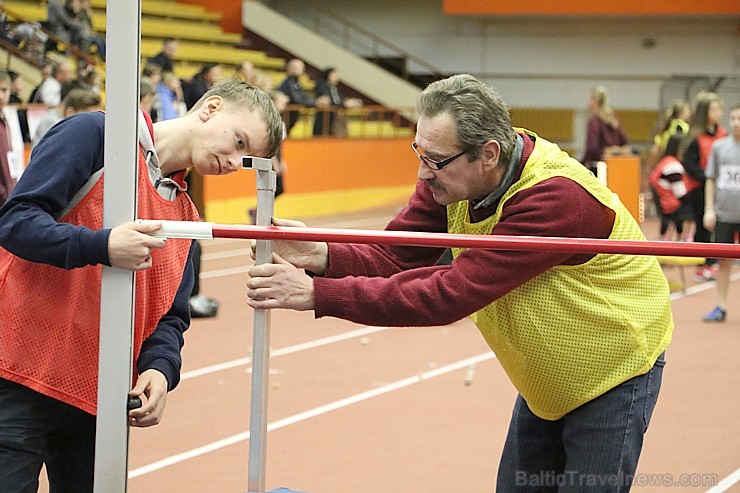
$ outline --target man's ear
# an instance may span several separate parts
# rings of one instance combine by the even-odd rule
[[[223,99],[219,96],[214,95],[205,100],[202,104],[199,110],[199,115],[200,119],[204,122],[211,118],[223,105]]]
[[[482,152],[482,162],[485,169],[493,169],[497,167],[499,163],[499,159],[501,154],[501,149],[500,145],[497,141],[493,140],[489,140],[483,145]]]

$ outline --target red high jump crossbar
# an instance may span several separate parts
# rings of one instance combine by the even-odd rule
[[[539,251],[596,254],[602,253],[615,254],[723,258],[740,259],[740,245],[675,242],[552,237],[455,234],[441,233],[406,232],[383,230],[345,230],[339,229],[215,224],[211,223],[192,223],[173,221],[162,221],[163,227],[155,236],[174,238],[197,238],[201,239],[224,238],[266,240],[315,241],[324,242],[439,247],[481,248],[496,250],[525,251]]]

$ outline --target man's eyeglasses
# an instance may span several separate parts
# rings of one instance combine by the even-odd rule
[[[416,142],[412,142],[411,145],[412,149],[418,158],[426,164],[430,168],[434,170],[440,170],[452,162],[466,153],[466,151],[463,151],[452,156],[439,161],[437,161],[423,155],[419,150]]]

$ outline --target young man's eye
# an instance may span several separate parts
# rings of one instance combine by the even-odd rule
[[[240,150],[241,149],[244,147],[244,142],[241,138],[237,138],[237,146]]]

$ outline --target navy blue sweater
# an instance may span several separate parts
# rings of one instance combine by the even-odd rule
[[[102,264],[110,266],[108,251],[109,228],[94,231],[84,226],[73,225],[57,221],[72,199],[93,174],[103,167],[104,145],[104,115],[99,112],[76,114],[52,127],[33,150],[28,166],[6,203],[0,207],[0,245],[15,255],[29,261],[43,263],[67,269]],[[170,391],[179,383],[181,363],[181,349],[184,343],[183,334],[190,324],[189,301],[194,279],[191,246],[183,277],[170,310],[160,321],[151,336],[144,341],[136,366],[139,373],[149,369],[157,369],[166,376]]]

